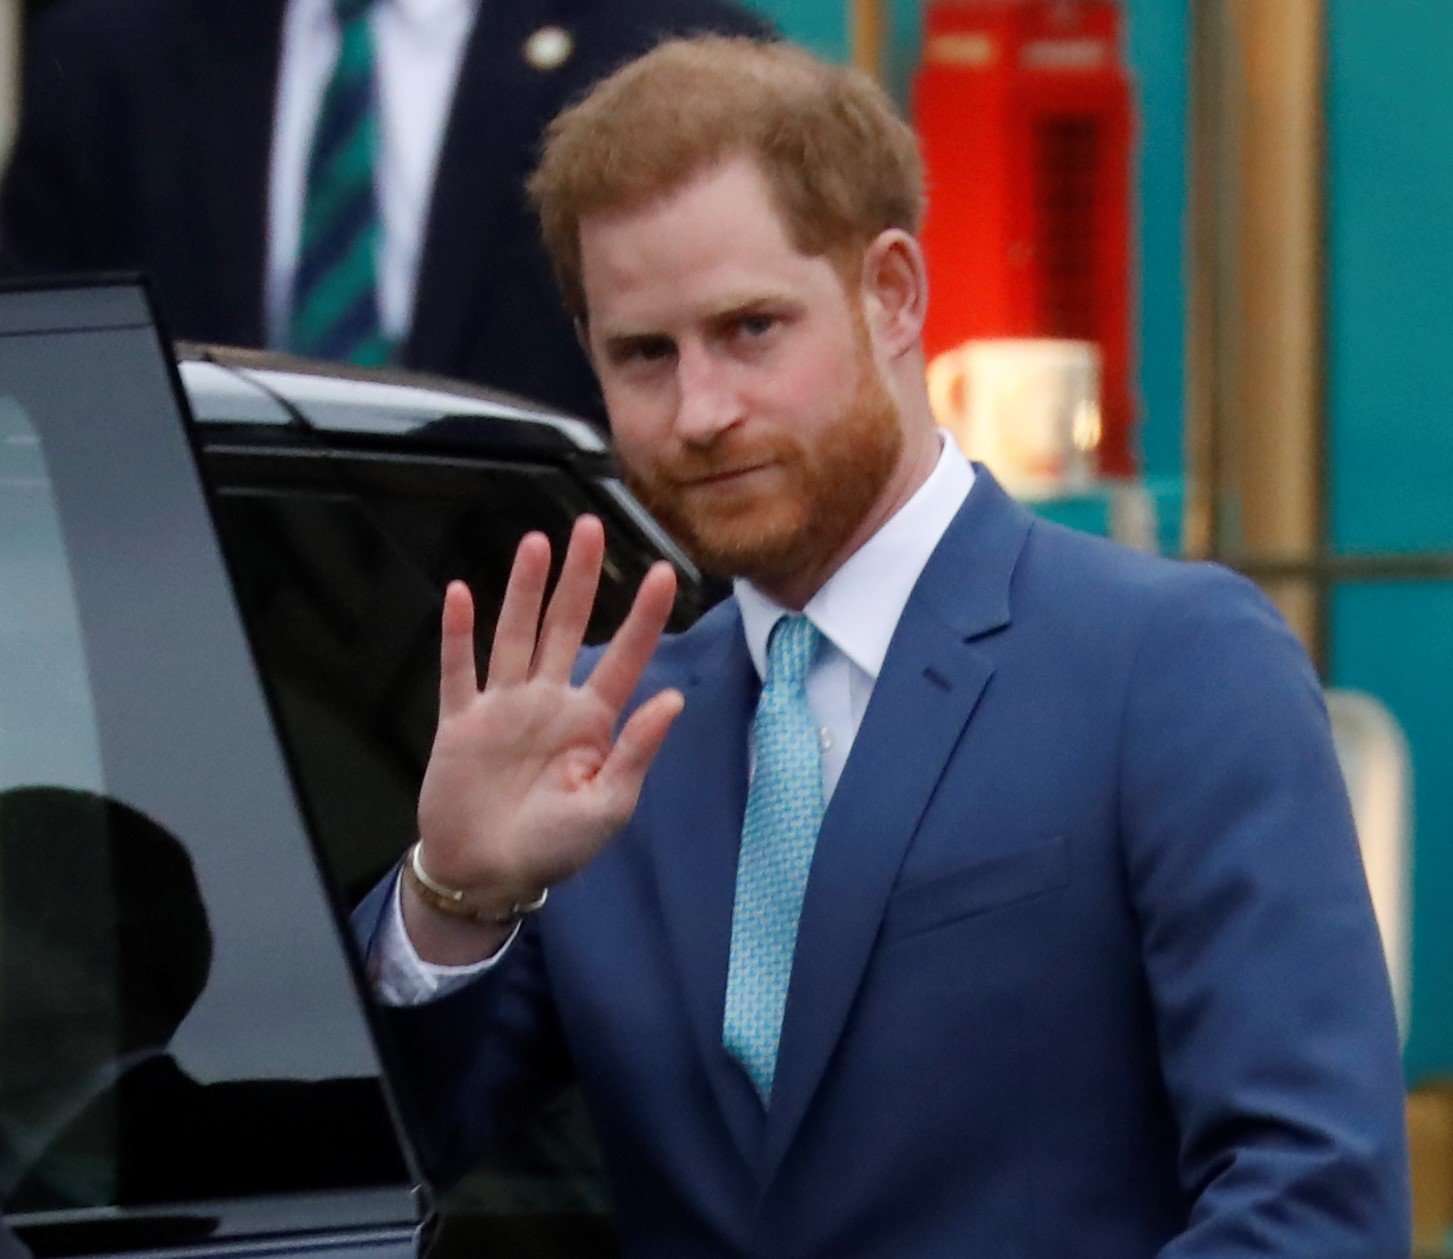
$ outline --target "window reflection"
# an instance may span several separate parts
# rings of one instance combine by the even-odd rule
[[[247,1194],[385,1183],[398,1177],[387,1116],[370,1081],[233,1081],[205,1084],[191,1077],[169,1049],[175,1032],[206,986],[212,958],[212,935],[191,859],[178,841],[138,811],[91,793],[55,787],[28,787],[0,793],[0,1044],[0,1120],[5,1136],[0,1175],[9,1212],[215,1199]]]

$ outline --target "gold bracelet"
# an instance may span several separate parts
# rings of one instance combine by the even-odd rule
[[[541,890],[537,896],[525,901],[513,902],[500,914],[470,905],[465,900],[465,892],[438,882],[424,869],[421,858],[422,840],[412,846],[404,866],[404,871],[419,898],[432,909],[447,915],[480,924],[499,926],[514,926],[525,916],[542,908],[548,898],[548,888]]]

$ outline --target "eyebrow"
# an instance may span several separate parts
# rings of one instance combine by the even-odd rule
[[[779,294],[757,296],[730,304],[708,318],[707,322],[714,326],[725,325],[744,317],[768,313],[776,313],[786,309],[794,309],[796,304],[791,299]]]
[[[656,344],[674,345],[675,339],[667,332],[640,331],[626,331],[608,334],[602,337],[601,344],[606,353],[614,355]]]
[[[800,307],[801,302],[787,294],[772,292],[729,300],[712,312],[698,318],[709,326],[723,325],[746,316],[781,311],[793,311]],[[671,333],[646,327],[638,328],[625,327],[619,330],[602,333],[602,344],[607,345],[623,342],[633,343],[641,340],[661,338],[675,340]]]

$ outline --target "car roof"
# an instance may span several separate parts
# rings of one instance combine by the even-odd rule
[[[604,455],[609,447],[600,432],[589,422],[506,393],[430,375],[389,368],[367,369],[311,361],[276,352],[180,343],[174,347],[180,375],[197,421],[204,426],[222,424],[289,425],[299,423],[333,433],[371,436],[448,435],[452,443],[471,434],[485,444],[531,437],[539,444],[579,455]]]
[[[700,581],[699,569],[620,481],[607,439],[589,422],[503,392],[445,378],[389,368],[357,368],[302,359],[282,353],[178,342],[173,346],[179,373],[204,441],[251,427],[258,433],[300,427],[336,436],[385,441],[390,447],[415,453],[461,455],[471,458],[520,457],[570,463],[598,475],[601,487],[680,571]]]

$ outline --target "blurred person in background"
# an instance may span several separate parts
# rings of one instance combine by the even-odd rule
[[[435,372],[511,391],[600,420],[600,393],[555,288],[523,190],[545,122],[598,78],[668,35],[704,31],[767,36],[765,22],[727,0],[55,0],[37,14],[27,42],[19,131],[0,195],[0,272],[9,277],[132,269],[149,273],[169,332],[183,339],[290,350],[306,356]]]

